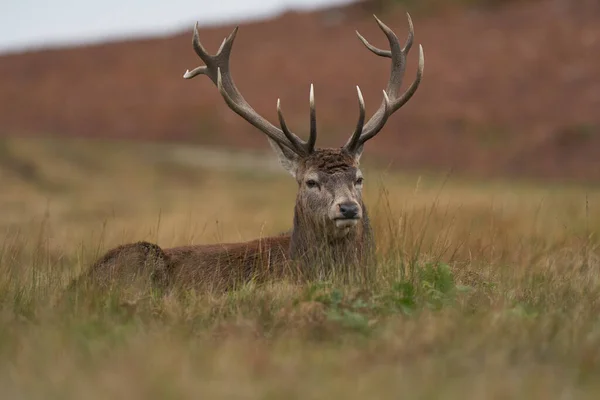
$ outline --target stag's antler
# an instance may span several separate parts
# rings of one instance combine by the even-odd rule
[[[387,87],[383,94],[384,98],[380,107],[367,123],[363,127],[364,117],[364,103],[359,89],[359,99],[361,111],[361,117],[353,134],[344,147],[348,152],[355,153],[360,150],[365,142],[375,136],[383,127],[387,121],[388,117],[404,105],[414,94],[418,88],[423,76],[424,64],[423,48],[419,44],[419,62],[416,79],[402,95],[398,96],[398,92],[401,87],[406,66],[407,56],[412,46],[414,38],[414,29],[410,15],[407,13],[409,25],[409,34],[403,49],[395,33],[375,16],[376,22],[389,40],[390,50],[383,50],[373,46],[357,31],[358,37],[369,50],[378,56],[391,58],[392,62],[390,76]]]
[[[215,56],[209,55],[202,45],[199,40],[198,27],[197,22],[194,28],[193,41],[194,50],[206,65],[197,67],[191,71],[186,71],[183,77],[188,80],[198,75],[207,75],[218,88],[227,105],[235,112],[264,133],[272,140],[301,156],[306,156],[314,151],[316,139],[316,114],[314,100],[314,92],[312,84],[310,90],[310,135],[308,141],[304,141],[288,129],[281,110],[279,98],[277,102],[277,108],[281,129],[278,128],[257,113],[246,101],[236,87],[231,76],[229,62],[232,46],[239,27],[236,27],[233,31],[223,42]]]
[[[207,75],[218,88],[228,106],[235,112],[264,133],[272,140],[301,156],[310,155],[314,150],[316,139],[316,114],[314,100],[314,91],[312,83],[310,90],[310,135],[308,141],[304,141],[288,129],[281,108],[279,98],[277,102],[277,110],[281,129],[276,127],[261,116],[248,104],[236,87],[230,73],[229,58],[238,27],[225,39],[214,56],[208,54],[199,40],[198,27],[196,22],[193,37],[193,48],[206,65],[197,67],[191,71],[187,70],[183,77],[188,80],[198,75]],[[398,97],[398,92],[401,86],[406,65],[406,60],[414,39],[414,31],[412,21],[408,13],[409,35],[403,49],[395,33],[375,16],[376,21],[388,39],[391,50],[382,50],[371,45],[360,33],[356,32],[359,38],[369,50],[377,55],[393,59],[389,82],[383,93],[382,105],[365,125],[365,104],[360,89],[357,85],[360,115],[355,131],[343,148],[352,153],[358,152],[366,141],[375,136],[383,127],[387,121],[388,117],[404,105],[415,93],[422,79],[424,64],[423,50],[420,45],[419,64],[416,79],[405,93]]]

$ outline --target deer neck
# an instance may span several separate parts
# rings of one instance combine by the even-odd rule
[[[367,211],[363,204],[363,217],[355,228],[342,237],[336,237],[319,224],[311,223],[306,217],[302,209],[297,204],[294,215],[294,226],[291,234],[290,251],[290,257],[294,260],[304,263],[325,262],[341,263],[346,265],[365,262],[372,253],[373,249],[373,235]]]

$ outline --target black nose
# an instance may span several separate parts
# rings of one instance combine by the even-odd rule
[[[351,218],[356,218],[359,212],[359,205],[353,202],[347,202],[339,205],[339,209],[344,218],[353,219]]]

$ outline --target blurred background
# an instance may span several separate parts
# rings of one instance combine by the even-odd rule
[[[482,177],[500,176],[585,181],[600,180],[600,78],[600,4],[591,0],[320,0],[202,1],[108,0],[103,2],[56,0],[50,9],[39,0],[4,1],[0,9],[0,136],[52,136],[145,141],[191,142],[216,148],[269,149],[264,136],[228,109],[208,79],[183,80],[182,73],[201,64],[191,46],[193,22],[199,21],[202,43],[213,53],[236,24],[241,25],[232,56],[232,74],[245,98],[266,118],[276,122],[275,103],[279,97],[292,129],[302,134],[308,130],[308,90],[311,82],[315,84],[319,129],[319,146],[339,146],[352,131],[357,115],[355,85],[362,87],[369,115],[380,103],[389,68],[388,60],[371,55],[356,38],[355,29],[381,48],[387,44],[371,15],[375,13],[401,37],[407,34],[406,10],[412,14],[417,42],[424,46],[426,58],[425,79],[416,96],[389,121],[383,134],[368,144],[368,157],[407,170],[442,170]],[[415,78],[417,50],[411,52],[404,85]]]
[[[423,82],[414,98],[391,118],[379,136],[367,144],[363,162],[392,187],[392,203],[398,204],[429,176],[449,174],[481,183],[496,181],[510,182],[482,199],[478,191],[449,197],[456,205],[478,200],[484,208],[519,181],[591,185],[600,180],[600,2],[589,0],[279,0],[243,1],[139,0],[102,2],[55,0],[50,7],[38,0],[2,1],[0,20],[0,227],[23,231],[25,222],[46,218],[57,223],[58,242],[72,249],[73,238],[94,241],[89,232],[113,232],[107,245],[144,238],[169,244],[254,237],[258,234],[289,229],[296,185],[278,165],[263,134],[228,109],[214,85],[204,76],[185,81],[182,73],[202,64],[192,49],[192,25],[199,20],[201,41],[212,54],[238,23],[240,27],[231,58],[233,79],[249,103],[270,121],[277,122],[276,101],[280,98],[289,126],[300,135],[308,134],[308,95],[311,82],[315,87],[320,147],[342,145],[353,130],[358,115],[355,85],[362,87],[369,117],[379,105],[389,72],[389,60],[371,54],[354,35],[356,29],[376,46],[387,48],[386,40],[371,15],[375,13],[403,39],[408,31],[407,10],[413,18],[417,43],[424,46],[426,63]],[[409,56],[405,87],[414,79],[417,65],[416,45]],[[377,199],[377,185],[370,185],[368,196]],[[211,230],[189,224],[211,224]],[[197,239],[206,230],[211,238]]]

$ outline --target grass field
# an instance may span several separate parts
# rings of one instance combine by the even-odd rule
[[[232,293],[138,293],[129,305],[81,296],[66,306],[54,305],[68,282],[108,248],[128,241],[149,240],[165,247],[180,244],[246,240],[290,229],[296,184],[263,156],[251,158],[162,145],[31,139],[7,139],[0,143],[0,389],[3,399],[128,399],[177,398],[312,399],[437,398],[460,399],[596,399],[600,394],[600,188],[499,182],[467,182],[450,175],[404,175],[383,169],[365,166],[365,195],[377,235],[378,259],[374,281],[345,283],[337,279],[298,286],[283,281],[260,287],[248,285]]]

